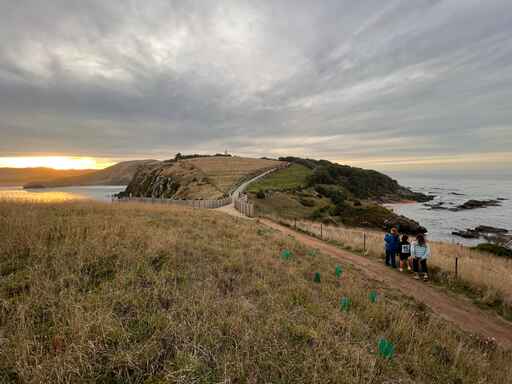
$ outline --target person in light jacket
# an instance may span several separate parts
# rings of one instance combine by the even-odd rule
[[[416,242],[412,245],[411,250],[411,255],[413,259],[413,269],[415,273],[415,279],[420,279],[420,267],[423,274],[424,282],[429,279],[428,272],[427,261],[431,254],[430,248],[426,241],[424,234],[419,234],[416,238]]]
[[[400,240],[397,228],[393,227],[390,232],[386,234],[384,239],[385,245],[386,261],[386,265],[391,267],[396,268],[396,255],[399,250]]]

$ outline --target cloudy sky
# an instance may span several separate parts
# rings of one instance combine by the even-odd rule
[[[241,155],[260,156],[296,155],[322,158],[378,169],[398,167],[463,167],[470,165],[501,168],[512,167],[512,0],[436,0],[210,1],[0,0],[0,156],[62,155],[99,157],[105,159],[168,158],[177,153],[230,151]]]

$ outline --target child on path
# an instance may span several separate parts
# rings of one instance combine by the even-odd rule
[[[409,265],[408,260],[411,255],[411,245],[409,241],[408,240],[408,236],[404,234],[400,242],[400,269],[399,267],[400,272],[404,272],[402,271],[407,267],[409,271],[411,270],[410,263]]]
[[[385,240],[386,265],[391,267],[396,268],[396,255],[399,251],[399,246],[400,240],[397,228],[393,227],[390,232],[385,235],[384,242]]]
[[[421,266],[421,270],[424,275],[423,279],[426,281],[428,280],[428,276],[427,259],[431,256],[430,248],[426,242],[425,236],[423,234],[419,234],[416,238],[416,242],[412,245],[411,250],[411,255],[413,258],[413,267],[415,274],[415,279],[420,279],[419,270]]]

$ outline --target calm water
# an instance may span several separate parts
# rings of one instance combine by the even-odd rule
[[[78,200],[85,200],[110,201],[112,194],[118,193],[124,190],[126,186],[83,186],[71,187],[49,188],[24,190],[22,187],[0,187],[0,200],[17,200],[41,202],[58,202]]]
[[[451,235],[451,231],[472,228],[482,224],[512,230],[512,177],[508,176],[473,175],[455,176],[428,176],[420,177],[412,175],[402,175],[396,174],[392,176],[402,185],[411,187],[413,190],[427,194],[431,194],[437,197],[430,203],[445,202],[445,206],[449,208],[461,204],[470,199],[476,199],[481,200],[488,199],[507,198],[500,207],[492,207],[456,212],[441,210],[430,210],[421,203],[413,204],[394,204],[390,206],[395,212],[416,220],[428,229],[429,239],[460,243],[468,245],[475,245],[486,240],[469,240]]]

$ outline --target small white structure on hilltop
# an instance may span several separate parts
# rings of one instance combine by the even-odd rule
[[[505,244],[505,247],[511,250],[512,250],[512,240],[509,241],[509,242]]]

